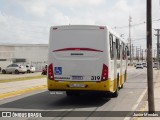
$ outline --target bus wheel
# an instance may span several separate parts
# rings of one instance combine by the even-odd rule
[[[121,90],[123,87],[123,83],[121,86]]]
[[[118,97],[119,91],[119,75],[117,75],[117,86],[116,90],[113,94],[113,97]]]

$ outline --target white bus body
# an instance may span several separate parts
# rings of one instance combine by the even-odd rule
[[[79,91],[96,91],[109,92],[113,93],[117,96],[118,88],[122,87],[125,80],[127,65],[126,49],[125,42],[119,37],[106,27],[104,26],[100,26],[78,25],[70,25],[66,26],[54,26],[50,28],[49,48],[48,61],[48,90],[53,91],[67,91],[69,96],[72,92]],[[117,45],[116,40],[117,38],[119,41],[119,48]],[[117,58],[119,53],[119,59]],[[122,44],[124,45],[122,48]],[[118,47],[118,51],[116,48]]]

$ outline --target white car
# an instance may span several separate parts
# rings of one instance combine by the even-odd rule
[[[141,63],[143,64],[143,67],[147,67],[147,63],[143,62],[145,63]]]
[[[12,63],[14,64],[10,64],[8,67],[7,65],[7,68],[2,70],[3,75],[4,74],[9,73],[15,73],[16,74],[23,73],[23,74],[27,71],[25,67],[20,64]]]
[[[153,64],[153,68],[157,68],[158,65],[157,62],[154,62]]]
[[[136,65],[136,69],[140,68],[143,69],[143,64],[141,63],[137,63]]]
[[[34,73],[35,71],[35,67],[34,67],[31,65],[26,65],[27,73]]]

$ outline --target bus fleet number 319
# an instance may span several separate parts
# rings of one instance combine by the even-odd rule
[[[100,80],[100,76],[91,76],[91,80]]]

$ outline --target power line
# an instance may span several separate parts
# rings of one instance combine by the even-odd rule
[[[124,26],[117,26],[119,27],[116,26],[111,29],[119,29],[128,28],[130,26],[128,25]],[[135,27],[143,24],[146,24],[146,21],[138,23],[135,24],[132,24],[131,27]],[[152,22],[156,22],[160,21],[160,19],[155,19],[157,20],[152,20]]]
[[[136,39],[131,40],[133,41],[145,40],[144,39],[146,40],[146,38],[138,38]],[[155,36],[151,37],[153,38],[157,37]]]
[[[140,38],[136,39],[131,40],[133,41],[137,41],[147,39],[145,38]]]

